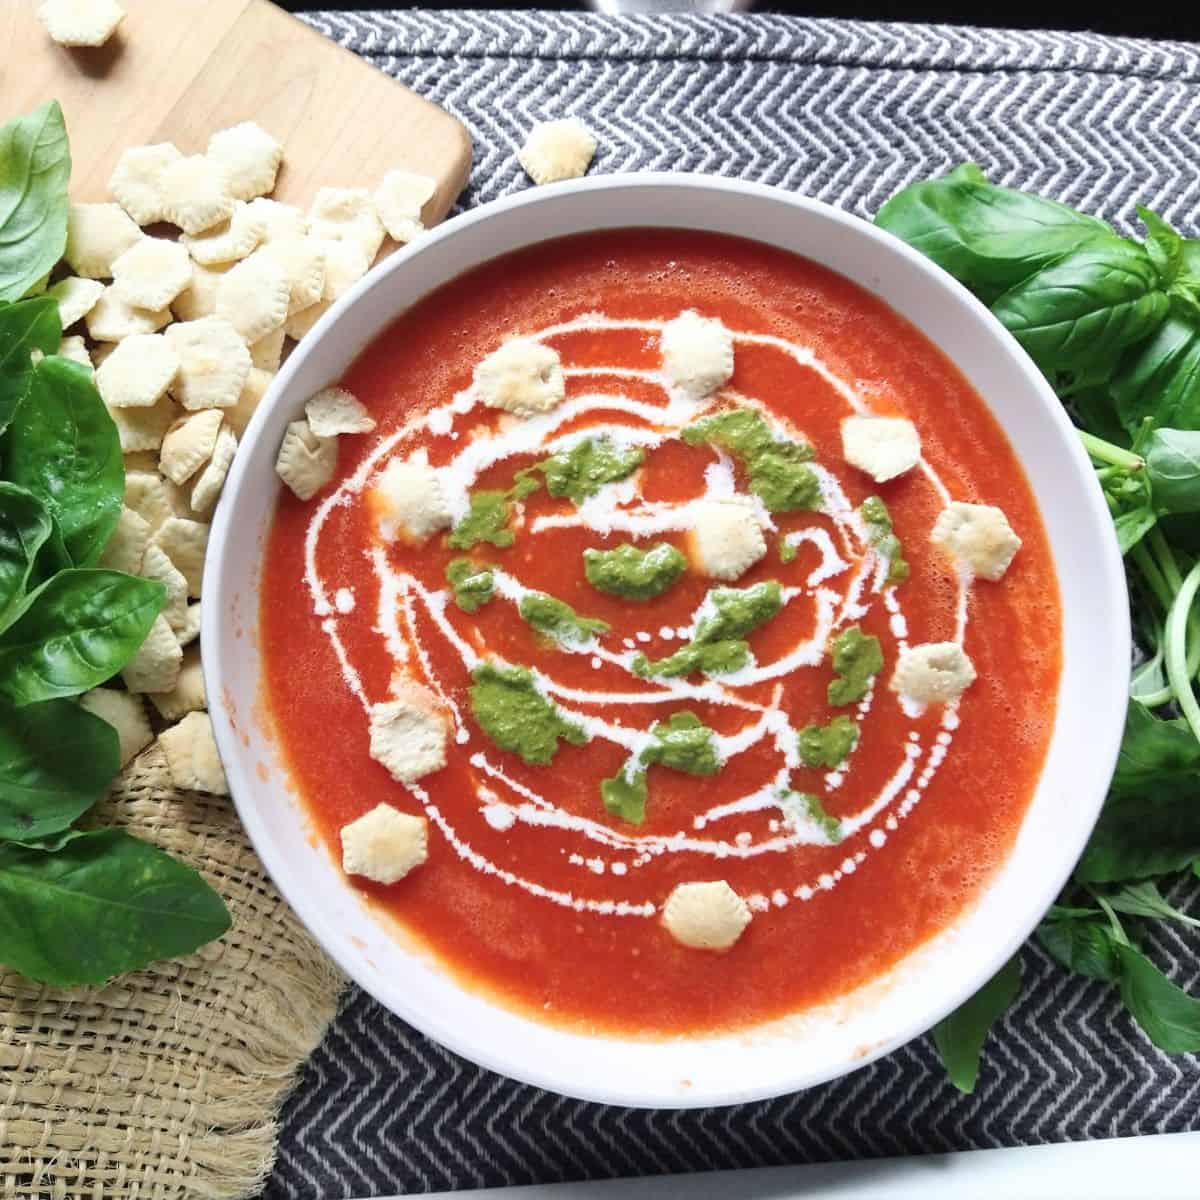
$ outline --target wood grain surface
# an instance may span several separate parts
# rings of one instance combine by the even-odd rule
[[[251,118],[284,143],[285,154],[274,197],[306,208],[320,186],[375,186],[390,168],[410,169],[434,178],[438,188],[424,210],[426,225],[442,219],[465,184],[472,158],[467,130],[456,119],[265,0],[121,0],[128,14],[109,44],[95,49],[68,49],[52,43],[36,16],[36,0],[0,0],[0,45],[7,49],[0,75],[0,121],[57,98],[65,111],[73,162],[71,193],[74,200],[108,200],[107,180],[123,148],[171,140],[186,154],[203,153],[212,132]]]

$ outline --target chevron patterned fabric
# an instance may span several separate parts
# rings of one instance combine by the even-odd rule
[[[1137,201],[1151,205],[1192,237],[1200,233],[1200,48],[1090,36],[867,24],[770,16],[610,18],[574,14],[406,12],[309,15],[312,24],[459,116],[474,135],[477,162],[460,206],[471,207],[528,186],[514,154],[535,120],[578,113],[600,137],[593,173],[646,169],[705,171],[777,184],[868,215],[905,183],[974,159],[995,181],[1034,189],[1128,227]],[[351,1197],[1005,1146],[1200,1129],[1200,1057],[1168,1058],[1150,1045],[1105,985],[1067,976],[1037,946],[1026,947],[1023,999],[993,1035],[977,1093],[964,1098],[945,1083],[929,1041],[921,1040],[838,1082],[770,1102],[717,1110],[637,1111],[570,1101],[483,1071],[429,1041],[353,989],[284,1113],[277,1166],[265,1194],[271,1200]],[[1147,949],[1179,985],[1200,992],[1200,936],[1159,924]],[[1200,898],[1183,883],[1170,898],[1184,908]]]

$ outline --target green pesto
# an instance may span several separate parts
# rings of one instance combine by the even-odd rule
[[[861,700],[868,690],[871,680],[883,667],[883,655],[878,637],[863,634],[858,626],[851,626],[837,636],[832,643],[832,664],[837,677],[828,684],[828,703],[838,706],[847,705]]]
[[[560,600],[543,592],[529,592],[518,603],[518,613],[534,629],[562,644],[576,645],[589,642],[597,635],[608,632],[611,627],[604,621],[579,616],[571,606]]]
[[[545,765],[551,762],[557,753],[560,739],[574,745],[584,745],[589,739],[584,730],[566,721],[556,706],[546,699],[536,690],[532,673],[524,667],[500,668],[484,662],[473,671],[469,697],[473,713],[480,726],[499,748],[518,754],[527,763]]]
[[[511,511],[507,492],[491,490],[481,490],[471,493],[469,513],[451,530],[448,541],[449,546],[455,549],[468,549],[482,541],[501,548],[511,547],[516,537],[508,527]]]
[[[600,787],[602,800],[607,811],[633,825],[640,825],[644,822],[648,795],[645,768],[638,768],[628,780],[623,772],[613,777],[602,780]]]
[[[729,674],[741,669],[748,664],[750,657],[749,644],[743,640],[728,640],[700,645],[692,642],[667,657],[652,661],[648,660],[644,654],[638,654],[633,661],[633,671],[642,678],[659,677],[670,678],[686,676],[698,671],[711,675]]]
[[[668,657],[651,662],[641,653],[633,660],[633,671],[641,677],[679,677],[698,671],[713,675],[732,673],[748,664],[750,656],[746,635],[779,613],[783,605],[782,586],[776,581],[764,581],[746,588],[714,588],[708,593],[707,604],[714,610],[700,620],[693,640]]]
[[[508,496],[510,500],[523,500],[540,489],[541,483],[532,473],[535,468],[527,468],[517,472],[514,478],[513,486],[509,489]]]
[[[794,561],[798,555],[798,549],[796,545],[785,538],[780,538],[778,553],[779,555],[779,561],[784,564],[788,564]]]
[[[775,512],[817,509],[821,499],[819,482],[814,472],[806,464],[815,456],[811,446],[801,442],[775,438],[761,415],[750,409],[737,409],[719,413],[683,431],[683,439],[692,445],[705,444],[717,445],[738,457],[746,468],[750,489],[761,498],[768,509]]]
[[[475,613],[494,597],[494,577],[492,571],[486,567],[479,566],[467,558],[461,557],[453,560],[446,567],[446,577],[452,588],[456,605],[464,612]]]
[[[645,453],[641,447],[619,447],[610,437],[604,435],[579,441],[568,450],[559,451],[532,468],[543,472],[549,493],[556,497],[566,497],[578,504],[596,494],[603,485],[625,479],[644,461]]]
[[[843,841],[841,822],[826,811],[820,797],[811,793],[799,792],[791,792],[788,797],[804,806],[810,819],[819,827],[833,845]]]
[[[858,743],[859,729],[856,723],[846,716],[837,716],[825,725],[811,724],[801,729],[798,739],[800,757],[804,764],[811,768],[823,767],[833,769],[841,765]]]
[[[449,547],[457,549],[468,549],[482,541],[503,548],[512,547],[516,537],[509,527],[512,511],[512,502],[523,500],[540,488],[540,482],[527,469],[517,473],[511,488],[506,491],[494,490],[482,490],[471,493],[469,514],[453,528],[448,539]]]
[[[692,712],[675,712],[666,722],[657,722],[650,731],[654,741],[635,758],[629,760],[617,775],[601,782],[601,797],[607,811],[635,825],[643,824],[648,796],[646,779],[648,767],[656,764],[685,773],[700,776],[715,775],[721,767],[714,731],[702,723]]]
[[[721,764],[713,730],[702,723],[693,713],[682,711],[673,714],[667,722],[658,722],[649,730],[656,741],[641,753],[641,761],[648,765],[656,763],[680,772],[701,776],[715,775],[720,769]]]
[[[905,581],[909,575],[909,565],[904,558],[901,541],[894,531],[889,511],[884,501],[878,495],[866,498],[860,507],[860,513],[867,528],[868,539],[874,548],[890,562],[886,583],[895,584]]]
[[[585,574],[589,583],[599,591],[636,601],[645,601],[661,595],[674,585],[686,570],[687,560],[681,551],[668,543],[658,543],[643,551],[632,544],[627,543],[609,550],[589,549],[584,551]]]

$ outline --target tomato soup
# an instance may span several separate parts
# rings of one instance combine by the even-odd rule
[[[704,233],[630,229],[553,241],[491,261],[430,294],[379,336],[340,382],[375,418],[374,431],[338,438],[336,476],[308,502],[282,492],[266,549],[259,621],[268,703],[284,758],[318,833],[341,865],[346,827],[382,807],[419,819],[423,845],[395,883],[381,883],[349,861],[349,879],[469,987],[541,1020],[595,1032],[664,1036],[734,1029],[803,1010],[868,983],[956,920],[1007,856],[1037,783],[1054,721],[1060,665],[1060,613],[1054,568],[1032,490],[999,425],[947,356],[873,295],[817,264],[755,242]],[[969,555],[994,551],[994,538],[938,539],[942,514],[955,505],[981,505],[1021,542],[991,579]],[[892,477],[871,456],[905,455],[900,432],[919,437],[919,459]],[[846,423],[852,417],[889,418],[855,451]],[[405,697],[424,696],[437,745]]]

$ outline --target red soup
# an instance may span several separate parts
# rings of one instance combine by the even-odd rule
[[[544,1020],[589,1030],[664,1035],[732,1029],[804,1009],[872,980],[955,920],[1007,855],[1038,780],[1053,722],[1060,665],[1060,608],[1048,542],[1021,466],[989,410],[941,351],[874,296],[816,264],[754,242],[701,233],[625,230],[554,241],[488,263],[429,295],[378,337],[341,381],[375,419],[373,431],[339,436],[335,476],[306,502],[283,490],[267,548],[260,618],[268,702],[284,757],[320,835],[349,878],[469,987]]]

